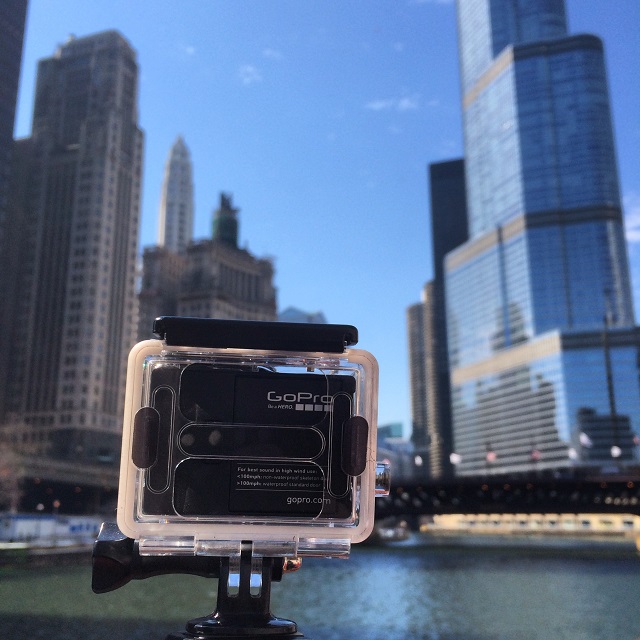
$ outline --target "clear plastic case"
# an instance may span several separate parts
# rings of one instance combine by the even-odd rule
[[[172,346],[160,339],[138,343],[129,355],[117,520],[121,532],[139,541],[140,553],[234,555],[242,541],[252,541],[255,553],[269,556],[348,555],[350,544],[364,540],[373,528],[376,475],[376,428],[378,368],[375,358],[365,350],[345,349],[342,353]]]

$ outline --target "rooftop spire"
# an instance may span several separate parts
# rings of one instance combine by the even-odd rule
[[[238,247],[238,221],[237,216],[239,209],[232,207],[232,196],[223,192],[220,195],[220,204],[218,209],[214,212],[213,229],[213,239],[224,243],[236,248]]]
[[[190,154],[182,136],[178,136],[170,149],[165,166],[159,213],[158,244],[176,252],[183,252],[192,239],[193,231],[194,201],[193,188],[192,165]]]

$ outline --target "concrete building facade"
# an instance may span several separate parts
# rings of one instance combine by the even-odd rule
[[[16,144],[15,184],[10,205],[12,221],[3,249],[20,258],[12,261],[10,273],[2,274],[11,280],[9,295],[2,303],[12,311],[4,326],[11,348],[2,353],[5,395],[2,423],[23,457],[21,473],[38,485],[46,482],[71,483],[78,488],[115,486],[118,469],[127,355],[135,340],[137,312],[135,278],[141,184],[143,135],[138,125],[136,52],[118,32],[110,31],[67,41],[53,56],[39,62],[31,136]]]
[[[189,150],[180,135],[171,147],[165,166],[159,211],[158,246],[166,248],[175,253],[181,253],[185,251],[193,236],[194,198],[194,190],[192,172],[192,164]]]
[[[140,306],[139,339],[150,338],[154,319],[161,315],[173,315],[227,319],[263,321],[273,321],[277,320],[276,301],[276,290],[273,283],[274,269],[271,260],[253,256],[249,251],[238,246],[239,210],[233,207],[231,197],[223,193],[220,197],[220,204],[214,213],[212,237],[190,243],[182,253],[177,253],[165,247],[148,247],[143,254],[142,285],[139,295]]]

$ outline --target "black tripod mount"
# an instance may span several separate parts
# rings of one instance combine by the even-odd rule
[[[228,557],[206,556],[154,556],[140,555],[137,542],[122,534],[115,523],[104,523],[94,544],[93,555],[92,588],[95,593],[105,593],[123,586],[133,579],[143,579],[159,575],[178,573],[191,574],[218,579],[216,610],[210,615],[188,621],[184,632],[170,633],[165,640],[311,640],[298,631],[297,624],[293,621],[273,616],[270,611],[271,582],[281,580],[283,573],[283,558],[252,557],[251,544],[243,544],[240,556]]]

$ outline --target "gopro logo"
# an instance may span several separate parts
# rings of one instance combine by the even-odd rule
[[[331,411],[332,396],[315,394],[304,392],[279,394],[274,391],[267,392],[267,400],[271,403],[280,403],[278,404],[269,404],[267,408],[282,409],[289,409],[299,411],[306,411],[327,412]]]

